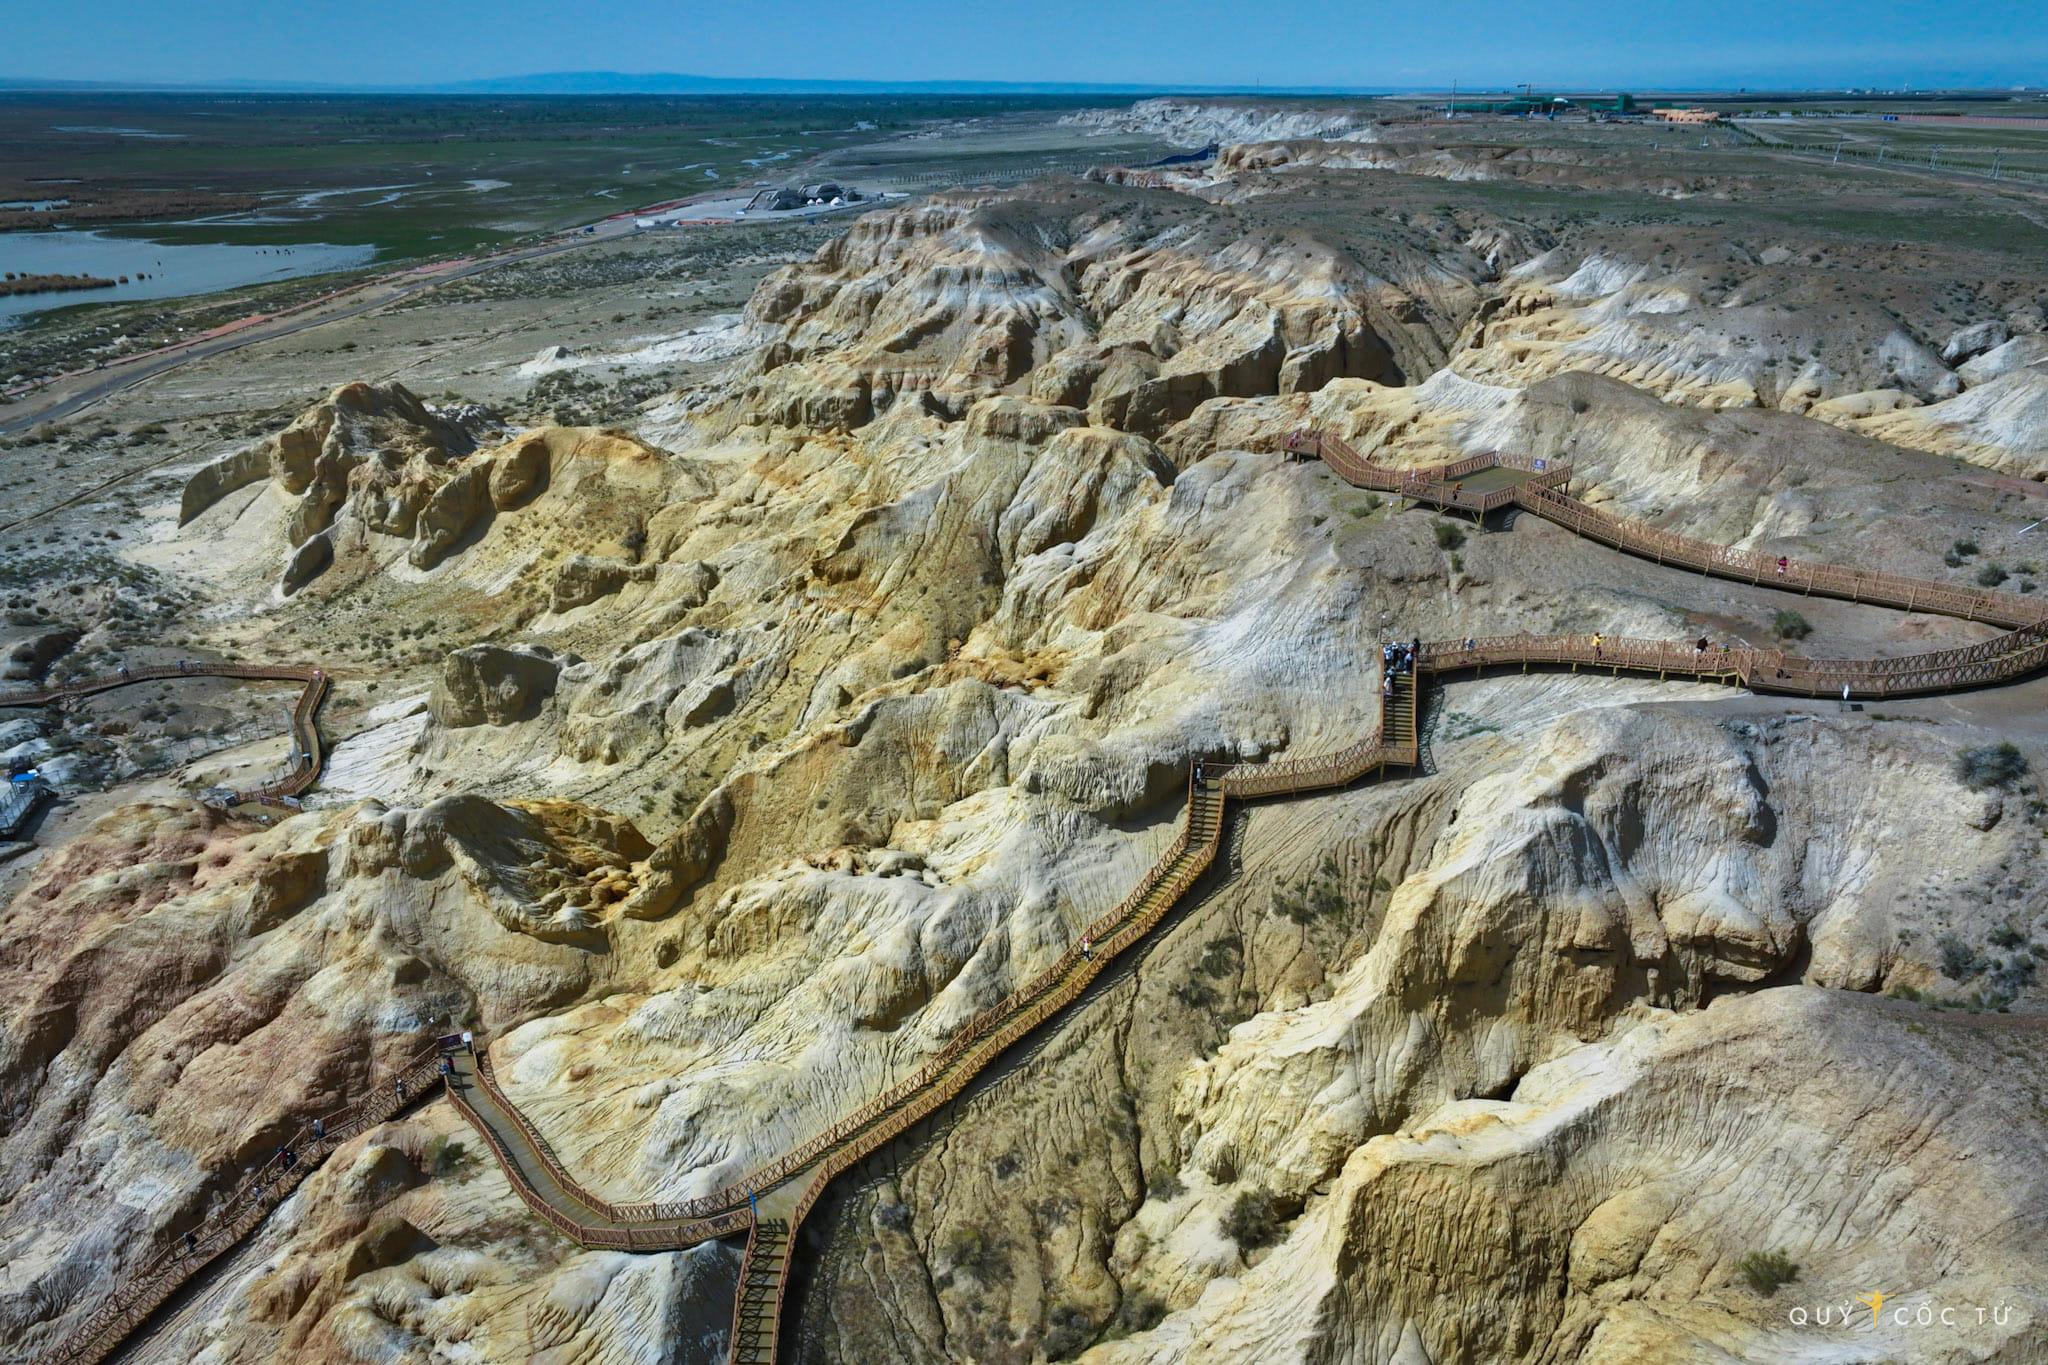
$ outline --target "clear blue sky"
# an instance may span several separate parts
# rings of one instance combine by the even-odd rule
[[[2042,0],[1540,0],[1238,0],[1050,0],[1002,5],[959,0],[157,0],[5,0],[0,5],[0,77],[153,81],[267,80],[351,84],[423,84],[578,69],[748,77],[1430,87],[1532,82],[1540,86],[2048,85],[2048,5]]]

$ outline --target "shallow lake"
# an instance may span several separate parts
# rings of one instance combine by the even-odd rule
[[[0,329],[14,324],[23,315],[81,303],[188,296],[365,265],[375,257],[376,247],[317,243],[282,246],[256,246],[225,244],[172,245],[81,230],[0,233],[0,272],[97,276],[114,280],[126,274],[130,283],[99,289],[0,297]]]

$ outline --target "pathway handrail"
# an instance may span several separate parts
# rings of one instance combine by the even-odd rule
[[[1607,513],[1558,490],[1571,476],[1571,466],[1499,452],[1421,469],[1399,470],[1376,464],[1331,432],[1298,432],[1288,440],[1288,449],[1312,451],[1348,482],[1367,487],[1396,489],[1420,502],[1484,511],[1485,495],[1466,494],[1443,483],[1492,465],[1523,469],[1534,475],[1502,490],[1518,506],[1588,538],[1657,562],[1778,589],[1922,611],[2005,626],[2008,632],[1979,644],[1881,659],[1815,659],[1747,646],[1695,662],[1706,665],[1732,655],[1732,669],[1688,666],[1683,643],[1615,640],[1598,654],[1587,653],[1588,637],[1514,637],[1516,644],[1494,641],[1497,662],[1572,664],[1735,678],[1757,690],[1813,696],[1862,694],[1889,697],[1948,690],[2010,679],[2048,668],[2048,602],[2008,593],[1981,591],[1915,577],[1852,569],[1718,545]]]
[[[257,665],[226,662],[187,661],[181,664],[145,665],[59,684],[0,693],[0,708],[38,706],[144,682],[197,677],[223,677],[255,681],[298,681],[305,684],[294,706],[291,726],[296,760],[286,775],[260,786],[234,792],[233,803],[275,803],[300,794],[315,783],[326,762],[324,747],[315,718],[332,684],[331,676],[315,665]]]
[[[288,1168],[275,1153],[216,1205],[213,1213],[191,1232],[195,1242],[184,1247],[183,1235],[155,1256],[88,1315],[47,1359],[50,1365],[95,1365],[200,1269],[247,1235],[343,1142],[389,1118],[430,1090],[439,1073],[432,1047],[343,1111],[348,1117],[325,1129],[323,1138],[313,1141],[309,1124],[297,1129],[286,1146],[296,1157]],[[400,1098],[395,1087],[405,1081],[408,1093]],[[224,1222],[211,1221],[223,1212],[232,1215]]]

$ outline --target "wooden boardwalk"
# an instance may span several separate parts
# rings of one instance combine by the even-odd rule
[[[308,665],[253,665],[193,662],[184,664],[137,666],[67,684],[0,692],[0,708],[41,706],[146,682],[215,677],[260,681],[295,681],[304,684],[292,714],[293,766],[286,775],[265,785],[232,793],[231,804],[255,803],[269,804],[300,795],[316,781],[324,765],[325,752],[315,717],[331,686],[331,678],[320,668]]]

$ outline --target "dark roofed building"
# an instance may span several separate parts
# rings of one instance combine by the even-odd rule
[[[802,198],[806,203],[819,202],[830,202],[834,200],[857,201],[860,197],[859,193],[851,187],[841,185],[835,182],[819,182],[802,186],[800,192]]]
[[[785,187],[762,189],[747,204],[747,210],[785,210],[800,207],[802,200],[796,191]]]

